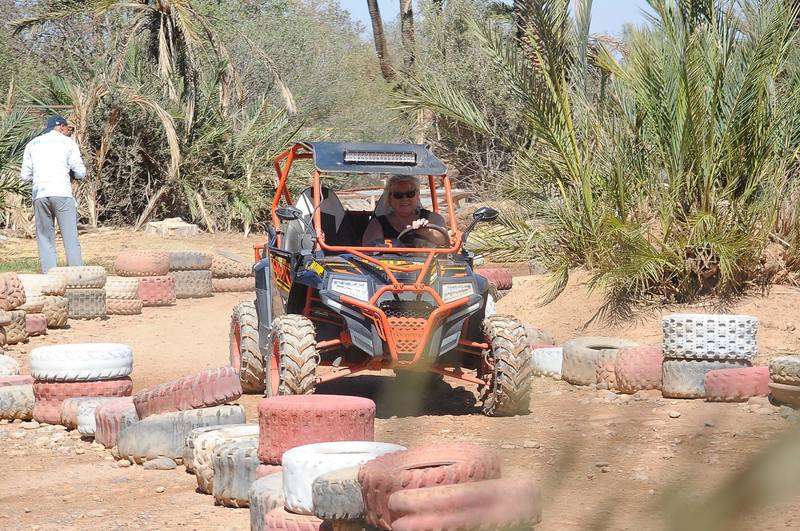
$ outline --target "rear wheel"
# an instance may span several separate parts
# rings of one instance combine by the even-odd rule
[[[490,348],[486,353],[481,373],[487,383],[482,387],[483,413],[489,416],[511,416],[529,413],[531,394],[532,359],[523,325],[513,317],[496,315],[485,318],[483,322],[483,331]]]
[[[291,314],[278,317],[273,321],[273,354],[269,371],[267,375],[267,396],[280,395],[295,395],[312,394],[316,386],[316,369],[320,361],[320,357],[316,347],[315,331],[313,323],[305,317],[298,315]]]
[[[258,345],[259,334],[258,329],[258,319],[254,303],[250,301],[245,301],[236,305],[233,310],[231,320],[231,327],[229,339],[230,365],[239,373],[243,392],[248,393],[262,393],[265,389],[265,363]]]

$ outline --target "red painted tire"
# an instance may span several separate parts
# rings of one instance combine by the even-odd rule
[[[140,419],[156,414],[218,406],[235,400],[241,396],[242,390],[238,375],[232,367],[228,366],[214,369],[210,369],[144,390],[136,394],[132,399]]]
[[[154,251],[126,250],[119,253],[114,263],[114,268],[118,276],[135,277],[162,276],[169,274],[170,260],[169,254],[165,252]]]
[[[632,394],[640,390],[661,389],[663,355],[661,347],[643,346],[637,347],[620,349],[615,368],[616,387],[621,393]]]
[[[490,268],[479,268],[475,269],[475,273],[484,277],[499,290],[510,290],[513,286],[513,279],[510,270],[506,268]]]
[[[379,457],[363,465],[359,472],[358,479],[361,485],[365,509],[365,519],[368,524],[391,530],[391,516],[389,510],[389,498],[393,493],[402,490],[480,481],[488,479],[496,479],[500,477],[500,461],[497,455],[479,446],[463,443],[446,444],[425,446],[406,451],[389,454]]]
[[[329,395],[286,395],[266,398],[261,400],[258,407],[259,423],[259,457],[262,463],[279,465],[285,451],[298,446],[315,443],[342,441],[374,441],[374,419],[376,408],[374,401],[362,397]]]
[[[12,375],[10,376],[0,376],[0,387],[8,386],[25,385],[29,385],[34,383],[34,379],[29,375]]]
[[[711,370],[705,374],[705,383],[706,397],[707,401],[724,402],[741,402],[755,396],[769,396],[769,385],[770,381],[769,368],[765,366],[758,367],[752,367],[729,369]]]
[[[131,397],[125,397],[118,400],[109,401],[102,404],[95,410],[95,421],[96,425],[95,436],[95,441],[103,445],[107,448],[115,447],[117,438],[122,429],[139,419],[132,401]]]
[[[322,520],[314,516],[293,514],[280,507],[273,510],[266,514],[263,529],[270,531],[275,530],[298,531],[319,531],[331,529],[331,527]]]
[[[35,401],[33,415],[34,420],[54,424],[59,424],[61,419],[61,404],[65,399],[83,397],[122,397],[131,395],[133,387],[132,380],[128,377],[116,379],[99,381],[67,382],[33,382],[33,389]]]
[[[163,306],[175,304],[176,300],[174,281],[168,274],[163,276],[157,276],[141,277],[138,292],[138,298],[143,301],[143,306]]]
[[[225,292],[250,292],[255,290],[255,277],[234,277],[232,278],[212,278],[212,292],[216,293]]]
[[[9,272],[0,274],[0,310],[10,311],[15,309],[26,303],[26,297],[23,285],[16,273]]]
[[[541,520],[542,503],[540,491],[532,480],[495,479],[491,480],[398,491],[390,496],[389,507],[392,523],[392,530],[462,529],[479,530],[512,529],[530,529]]]
[[[282,472],[282,466],[278,465],[261,464],[257,467],[256,474],[256,478],[259,479],[268,475],[274,474]]]
[[[26,320],[26,329],[29,336],[36,336],[45,335],[47,331],[47,319],[45,315],[40,313],[33,314],[26,314],[25,318]]]

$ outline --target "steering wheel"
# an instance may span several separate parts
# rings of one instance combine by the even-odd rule
[[[421,229],[431,229],[441,233],[444,237],[448,248],[450,245],[449,233],[448,233],[447,229],[441,226],[430,223],[426,225],[417,229],[409,227],[400,232],[397,237],[397,241],[401,241],[404,236],[409,233],[418,231]]]

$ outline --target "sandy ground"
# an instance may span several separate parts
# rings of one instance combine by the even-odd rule
[[[533,478],[541,483],[545,505],[543,523],[536,529],[684,529],[717,507],[704,498],[725,485],[747,486],[743,474],[754,460],[761,459],[786,437],[798,437],[798,431],[778,414],[778,408],[663,399],[655,392],[624,398],[547,379],[535,379],[531,416],[487,419],[475,407],[475,388],[450,381],[452,388],[424,396],[402,396],[389,372],[349,378],[321,386],[319,392],[356,394],[377,400],[376,439],[410,446],[439,441],[469,441],[495,449],[502,456],[504,476]],[[146,471],[139,467],[119,468],[108,452],[70,434],[62,438],[54,427],[29,428],[3,422],[0,426],[0,529],[127,529],[132,528],[247,529],[248,510],[214,507],[213,498],[195,492],[195,478],[181,471]],[[61,342],[110,341],[129,343],[135,350],[134,384],[136,390],[208,367],[226,365],[230,308],[248,294],[222,294],[206,300],[181,301],[171,308],[146,308],[144,315],[117,317],[104,321],[73,321],[71,327],[6,349],[27,368],[27,354],[36,346]],[[579,274],[562,297],[544,309],[532,302],[544,283],[544,277],[515,278],[515,288],[498,307],[549,331],[561,342],[577,335],[617,335],[648,343],[659,342],[658,313],[622,326],[584,325],[596,310],[599,298],[587,295]],[[759,339],[763,358],[798,347],[797,310],[800,294],[789,288],[774,288],[770,297],[747,297],[732,310],[757,315],[763,322]],[[800,494],[796,491],[766,492],[761,486],[758,494],[739,489],[734,506],[740,510],[724,529],[800,529]],[[82,239],[86,255],[93,261],[110,261],[119,247],[226,249],[248,256],[254,237],[246,241],[239,235],[205,235],[190,239],[169,240],[122,231]],[[0,246],[0,260],[36,255],[32,242],[22,241]],[[256,395],[241,398],[250,422],[255,421]],[[800,487],[800,478],[785,478],[779,465],[771,474]],[[757,500],[760,493],[767,501],[752,509],[744,502]]]

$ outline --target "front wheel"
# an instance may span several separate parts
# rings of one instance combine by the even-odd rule
[[[482,389],[483,411],[487,416],[508,416],[529,414],[531,395],[532,361],[531,354],[523,325],[513,317],[498,315],[486,317],[483,323],[483,331],[490,348],[485,354],[482,373],[486,382]]]
[[[266,375],[266,386],[267,396],[282,395],[295,395],[312,394],[316,386],[316,369],[320,360],[316,345],[314,324],[304,316],[291,314],[278,317],[272,322],[272,347],[273,354],[269,369]]]
[[[236,305],[233,310],[231,320],[231,327],[229,339],[229,347],[230,363],[239,374],[242,388],[245,393],[262,393],[265,388],[265,373],[264,360],[259,348],[258,319],[254,303],[250,301],[244,301]]]

